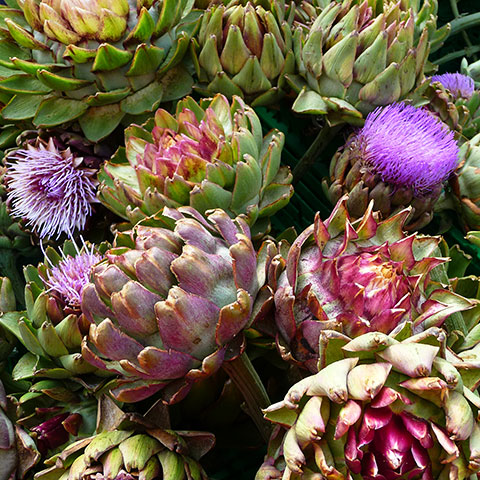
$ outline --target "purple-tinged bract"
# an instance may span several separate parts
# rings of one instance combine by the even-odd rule
[[[40,237],[57,237],[64,233],[70,233],[77,229],[82,230],[85,226],[87,219],[92,213],[92,203],[96,201],[95,195],[97,182],[93,175],[97,172],[93,169],[86,169],[81,166],[83,159],[72,154],[69,148],[63,151],[57,149],[52,139],[46,144],[39,143],[37,147],[29,146],[25,149],[19,149],[8,157],[6,178],[8,183],[8,191],[7,195],[12,207],[12,214],[25,220],[27,226],[32,228]]]
[[[364,126],[352,140],[362,152],[362,159],[367,169],[381,177],[383,181],[399,188],[405,187],[411,188],[417,193],[426,193],[447,179],[458,163],[458,147],[454,138],[454,134],[441,122],[426,110],[400,103],[396,103],[382,108],[378,108],[368,115]]]
[[[455,100],[460,98],[469,99],[473,94],[475,90],[475,84],[473,79],[469,76],[458,73],[444,73],[446,74],[436,75],[431,77],[431,82],[439,82],[453,95]]]

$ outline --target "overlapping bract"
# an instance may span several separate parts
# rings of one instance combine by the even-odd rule
[[[100,176],[99,198],[109,208],[133,224],[150,215],[156,214],[164,207],[177,207],[188,204],[203,214],[208,209],[221,208],[233,217],[240,214],[247,214],[250,226],[256,223],[254,232],[264,232],[269,230],[269,217],[287,203],[293,193],[292,178],[288,167],[279,165],[285,135],[275,129],[263,137],[260,121],[255,112],[238,97],[234,97],[231,103],[221,94],[212,99],[202,100],[199,105],[189,96],[178,103],[175,117],[162,109],[156,112],[154,124],[150,122],[145,127],[131,126],[126,130],[126,149],[120,149],[111,161],[105,164],[104,171]]]
[[[0,6],[3,27],[0,35],[6,48],[1,51],[0,59],[7,70],[0,77],[0,90],[16,94],[2,112],[3,119],[15,121],[31,119],[37,127],[48,127],[78,121],[86,136],[95,141],[104,138],[117,127],[125,115],[140,115],[153,110],[163,101],[179,98],[189,92],[193,81],[188,72],[179,65],[187,49],[191,35],[195,30],[198,14],[190,12],[193,3],[187,1],[83,0],[22,0],[19,9]]]
[[[202,93],[213,94],[219,92],[230,97],[238,95],[250,102],[252,106],[274,104],[285,95],[287,88],[285,75],[294,73],[295,67],[292,39],[292,26],[295,9],[287,9],[284,1],[272,0],[265,8],[258,2],[229,2],[227,6],[211,4],[203,15],[199,32],[193,39],[193,58],[199,83],[197,87]]]
[[[265,278],[265,263],[269,248],[267,243],[257,256],[250,239],[249,229],[243,218],[230,219],[223,210],[213,210],[205,219],[196,211],[188,206],[174,210],[165,208],[164,215],[175,221],[174,230],[137,225],[133,230],[117,236],[116,247],[105,253],[108,260],[95,267],[91,284],[84,288],[82,309],[92,322],[88,341],[84,341],[82,351],[85,358],[97,367],[118,373],[122,376],[113,392],[121,401],[138,401],[160,390],[169,401],[177,401],[187,393],[192,383],[210,375],[220,368],[223,362],[238,356],[244,348],[243,331],[252,321],[252,308],[255,297]]]
[[[299,75],[290,79],[292,84],[300,93],[293,107],[294,111],[315,114],[327,114],[331,123],[347,122],[361,124],[362,116],[379,106],[390,104],[404,98],[424,77],[424,70],[431,44],[440,42],[448,33],[448,25],[436,31],[436,1],[404,2],[385,1],[373,6],[372,2],[351,0],[343,2],[333,2],[321,8],[309,30],[298,29],[294,38],[294,47]]]
[[[460,480],[469,478],[480,469],[480,427],[477,420],[479,401],[474,393],[480,377],[478,360],[469,358],[467,353],[457,356],[446,347],[446,333],[436,327],[401,341],[402,334],[388,336],[378,332],[367,333],[351,341],[343,339],[327,342],[326,355],[329,359],[319,373],[301,380],[290,389],[283,401],[266,409],[265,417],[288,428],[279,450],[266,461],[256,478],[288,478],[292,479],[321,478],[349,479],[357,475],[370,479],[400,478],[421,479],[454,478]],[[262,471],[277,472],[278,476],[264,477]]]
[[[274,289],[275,317],[278,345],[282,356],[316,372],[319,353],[319,336],[324,329],[336,330],[348,338],[375,331],[389,333],[407,321],[413,322],[415,331],[421,331],[432,326],[440,326],[452,313],[472,308],[473,302],[453,293],[432,279],[432,271],[448,260],[437,256],[440,237],[407,235],[401,230],[410,210],[405,210],[386,220],[378,222],[372,212],[372,202],[363,217],[352,225],[347,210],[348,197],[343,197],[337,204],[329,218],[323,222],[317,213],[314,224],[301,233],[290,248],[285,258],[277,256],[269,271],[269,284]]]

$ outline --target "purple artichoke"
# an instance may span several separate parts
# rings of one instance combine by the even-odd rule
[[[211,374],[220,368],[223,362],[233,359],[242,352],[244,343],[242,331],[252,323],[252,306],[258,291],[265,279],[266,248],[261,249],[258,258],[251,242],[249,228],[242,217],[232,220],[223,210],[213,210],[205,219],[195,210],[188,206],[175,210],[166,208],[164,214],[170,220],[174,220],[174,230],[138,225],[132,230],[118,235],[115,247],[106,253],[107,260],[96,266],[93,272],[92,281],[83,291],[82,309],[92,322],[88,339],[83,340],[83,357],[97,367],[118,373],[120,378],[113,394],[123,401],[137,401],[161,390],[169,401],[177,401],[187,393],[192,383]]]
[[[319,348],[319,336],[322,330],[332,329],[350,337],[376,331],[389,333],[408,321],[413,323],[415,333],[431,326],[439,326],[454,312],[469,309],[474,305],[471,301],[453,293],[431,279],[432,270],[448,260],[437,256],[440,237],[418,237],[414,235],[406,236],[401,229],[410,212],[406,209],[388,220],[378,222],[372,212],[372,203],[358,223],[352,224],[347,211],[348,198],[344,197],[338,203],[329,218],[323,222],[317,213],[314,224],[301,233],[292,245],[285,258],[278,256],[275,261],[276,268],[271,268],[269,282],[274,291],[275,313],[278,345],[282,355],[301,363],[312,371],[316,373]]]

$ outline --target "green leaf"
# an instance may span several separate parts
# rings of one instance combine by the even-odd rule
[[[38,127],[43,127],[54,126],[74,120],[81,116],[88,108],[88,106],[85,102],[57,97],[50,97],[41,103],[33,122]]]
[[[306,90],[306,87],[304,87],[298,96],[294,103],[292,108],[294,112],[301,113],[306,113],[318,115],[322,115],[328,113],[328,107],[326,103],[321,96],[317,93],[311,90]]]
[[[164,88],[160,82],[154,81],[142,89],[136,92],[123,100],[120,105],[123,112],[134,115],[138,115],[146,112],[150,112],[157,108],[162,99]]]
[[[7,78],[0,81],[0,90],[2,90],[14,93],[37,94],[43,94],[50,93],[52,89],[45,85],[40,81],[27,75],[18,75],[14,76],[11,76]]]
[[[79,122],[82,129],[87,139],[94,142],[98,142],[108,136],[119,124],[125,114],[121,109],[119,104],[114,104],[110,105],[107,105],[95,107],[90,107],[86,113],[80,117]]]
[[[48,70],[43,69],[37,71],[37,77],[45,84],[49,87],[55,90],[60,91],[65,91],[76,90],[87,86],[91,84],[90,81],[78,79],[70,78],[55,74],[48,71]]]
[[[43,100],[45,96],[35,95],[24,95],[18,94],[13,97],[10,102],[6,105],[2,111],[2,115],[5,119],[12,120],[23,120],[33,118],[40,104]]]
[[[127,64],[132,58],[133,54],[126,50],[117,48],[111,45],[105,43],[100,46],[96,55],[92,69],[93,72],[100,71],[110,71],[115,70]]]
[[[155,72],[161,64],[165,57],[165,53],[164,49],[157,47],[153,45],[149,46],[141,43],[136,50],[130,68],[125,74],[127,77],[144,75]]]

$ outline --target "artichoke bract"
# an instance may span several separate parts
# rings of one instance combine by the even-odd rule
[[[257,255],[252,244],[248,227],[243,218],[239,217],[233,220],[222,210],[210,211],[205,219],[191,207],[182,207],[176,210],[165,208],[164,217],[175,220],[174,229],[138,225],[131,231],[118,234],[114,248],[106,252],[107,260],[97,265],[92,274],[92,282],[83,289],[82,310],[92,322],[88,338],[84,340],[82,348],[83,357],[98,368],[117,373],[120,377],[111,391],[120,401],[138,401],[159,391],[168,402],[176,402],[187,394],[193,382],[209,376],[220,368],[224,362],[237,358],[244,349],[243,330],[252,323],[252,307],[257,293],[264,283],[268,246],[268,241]]]
[[[32,119],[36,127],[50,127],[77,120],[87,138],[97,141],[107,136],[117,127],[125,115],[142,115],[157,108],[161,101],[168,101],[181,97],[190,91],[193,80],[185,68],[179,65],[188,47],[190,38],[196,27],[197,13],[190,13],[192,2],[169,0],[18,0],[19,8],[0,7],[2,46],[0,56],[1,65],[6,68],[0,77],[0,90],[15,94],[2,113],[3,119],[16,121]]]
[[[28,351],[19,361],[18,365],[23,365],[23,378],[27,378],[26,373],[30,369],[30,377],[39,376],[53,378],[65,378],[93,373],[97,370],[82,358],[80,351],[83,337],[88,333],[89,323],[81,309],[81,297],[84,286],[88,284],[92,267],[103,258],[102,254],[107,248],[107,244],[102,244],[96,250],[91,246],[86,245],[80,250],[72,241],[67,241],[59,253],[49,246],[45,252],[45,263],[40,263],[36,268],[32,265],[25,267],[24,273],[27,284],[25,288],[25,299],[26,311],[7,311],[0,318],[0,325],[18,338]]]
[[[294,37],[294,48],[299,75],[288,76],[290,83],[300,93],[293,106],[295,112],[327,115],[331,124],[346,122],[362,125],[362,116],[372,111],[375,107],[390,104],[406,97],[423,78],[426,61],[432,42],[438,44],[448,34],[449,25],[436,30],[437,1],[376,2],[349,0],[342,2],[332,2],[320,9],[309,30],[298,27]]]
[[[201,213],[214,208],[220,208],[228,212],[232,217],[245,213],[254,232],[264,233],[270,229],[269,217],[285,205],[293,194],[292,177],[288,167],[280,165],[284,134],[274,129],[263,138],[261,123],[255,112],[238,97],[234,97],[231,103],[221,94],[211,99],[202,100],[199,105],[190,97],[178,102],[175,117],[162,109],[156,111],[154,123],[149,122],[143,127],[133,125],[126,130],[126,148],[121,147],[111,161],[107,162],[99,176],[101,183],[98,196],[101,202],[115,213],[134,224],[148,216],[156,214],[163,208],[190,205]]]
[[[295,61],[292,45],[292,33],[293,9],[288,13],[284,1],[271,0],[266,8],[253,2],[229,2],[227,6],[211,4],[203,15],[199,31],[192,41],[193,58],[199,83],[196,88],[202,93],[209,95],[219,92],[229,97],[236,95],[246,99],[252,106],[272,104],[280,100],[288,89],[284,75],[293,73],[295,69]]]
[[[388,478],[431,479],[454,478],[460,480],[471,478],[480,470],[480,427],[477,418],[479,405],[478,396],[472,392],[478,387],[478,362],[459,357],[446,348],[446,332],[434,327],[420,334],[401,341],[392,336],[374,332],[363,335],[351,341],[337,341],[329,345],[327,356],[337,361],[330,362],[317,374],[306,378],[291,387],[283,401],[273,405],[264,411],[266,418],[285,427],[287,431],[281,443],[283,453],[271,459],[263,465],[256,479],[262,478],[262,468],[278,473],[267,478],[299,479],[324,478],[347,479],[354,478],[383,479]],[[403,338],[399,331],[398,338]]]
[[[434,281],[435,267],[440,268],[448,259],[437,256],[440,237],[405,235],[402,228],[410,210],[405,210],[385,221],[377,221],[372,213],[372,202],[365,215],[352,224],[346,209],[348,198],[344,197],[339,201],[329,218],[323,221],[316,215],[314,224],[301,233],[289,249],[281,248],[283,252],[288,251],[284,258],[280,255],[275,258],[269,271],[269,285],[274,289],[275,315],[278,347],[283,357],[316,372],[319,355],[319,336],[324,329],[334,330],[348,338],[375,331],[390,333],[407,321],[412,321],[416,332],[433,326],[440,326],[452,313],[473,308],[473,302],[444,288],[438,281]]]
[[[459,150],[452,131],[427,110],[399,103],[379,108],[367,115],[364,126],[349,137],[344,147],[340,148],[332,159],[330,166],[330,176],[323,184],[325,192],[333,205],[345,194],[349,194],[348,209],[352,217],[357,218],[363,215],[370,201],[374,200],[374,209],[380,211],[382,217],[386,218],[409,206],[413,208],[404,228],[410,230],[418,230],[428,224],[432,219],[434,206],[442,191],[445,183],[457,166],[459,159]]]

